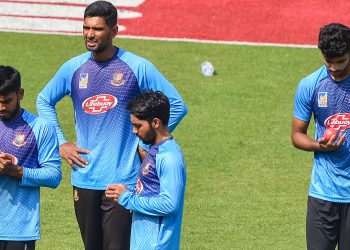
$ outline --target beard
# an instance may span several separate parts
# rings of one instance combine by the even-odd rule
[[[86,43],[86,49],[89,51],[93,52],[97,54],[102,53],[106,48],[106,46],[104,46],[98,45],[93,48],[89,47]]]
[[[87,50],[93,52],[97,54],[101,53],[107,49],[108,45],[106,42],[100,42],[100,43],[93,41],[95,40],[90,41],[95,43],[95,46],[93,47],[89,47],[88,44],[88,42],[91,40],[85,39],[85,45]]]
[[[18,99],[16,106],[16,108],[11,112],[5,113],[5,115],[4,116],[0,116],[0,120],[8,122],[9,121],[10,121],[16,117],[19,112],[20,108],[20,103]]]
[[[156,133],[152,127],[147,134],[143,137],[141,138],[140,136],[140,138],[144,144],[148,145],[153,144],[154,144],[155,139],[156,137]]]

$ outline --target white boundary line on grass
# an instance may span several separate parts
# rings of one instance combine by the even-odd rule
[[[177,38],[167,38],[155,37],[141,36],[121,35],[117,35],[117,38],[135,39],[146,40],[158,40],[162,41],[189,42],[201,43],[216,44],[237,45],[258,46],[283,47],[302,48],[317,48],[317,45],[309,45],[293,44],[271,43],[248,42],[240,41],[230,41],[208,40],[197,39]]]

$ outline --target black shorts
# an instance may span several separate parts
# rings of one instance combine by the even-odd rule
[[[0,250],[35,250],[35,240],[31,241],[4,241],[0,240]]]
[[[308,250],[334,250],[337,245],[339,250],[350,250],[350,203],[339,203],[326,201],[309,196],[308,199],[308,205],[306,225],[307,247]]]
[[[73,197],[76,216],[80,229],[85,248],[85,250],[128,250],[130,246],[131,218],[132,216],[131,211],[126,209],[113,200],[106,197],[104,190],[92,190],[73,187]]]

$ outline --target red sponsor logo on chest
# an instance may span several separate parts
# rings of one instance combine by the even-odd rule
[[[101,95],[96,95],[91,97],[87,99],[83,102],[82,107],[85,112],[89,114],[100,114],[105,112],[111,109],[117,105],[117,98],[112,95],[108,94],[99,94]]]
[[[348,113],[340,113],[331,116],[326,119],[324,124],[325,124],[326,129],[329,128],[334,128],[334,129],[339,131],[343,131],[350,127],[350,114]]]

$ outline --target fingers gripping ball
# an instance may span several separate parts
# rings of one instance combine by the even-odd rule
[[[332,137],[333,136],[337,137],[338,133],[338,131],[333,128],[330,128],[326,129],[326,130],[324,134],[324,137],[328,142]]]

